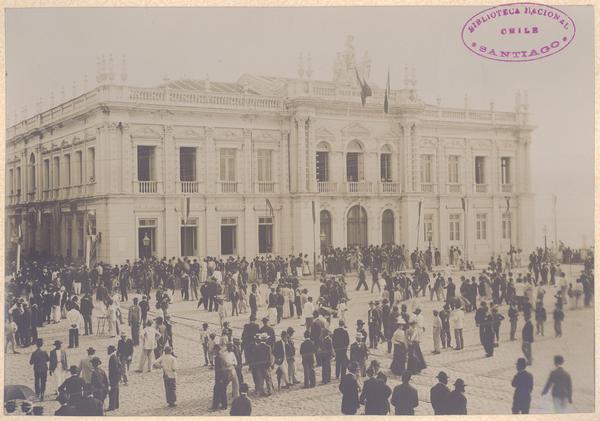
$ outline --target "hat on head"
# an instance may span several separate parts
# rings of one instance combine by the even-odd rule
[[[113,345],[109,345],[107,349],[107,352],[110,353],[116,350],[115,346]]]
[[[57,346],[62,344],[63,343],[59,340],[55,340],[54,342],[54,346]]]
[[[459,378],[455,381],[454,385],[456,388],[457,389],[465,391],[464,390],[465,386],[466,386],[463,380]]]
[[[364,325],[364,321],[359,319],[360,320],[357,320],[356,324],[357,322],[357,325],[361,326],[359,325]]]
[[[269,336],[268,334],[263,332],[259,335],[259,339],[262,341],[266,341],[267,340]]]
[[[267,317],[263,317],[262,321],[264,322],[269,321],[269,318]]]
[[[76,365],[72,365],[69,369],[69,370],[72,375],[75,374],[79,374],[79,369]]]
[[[448,380],[448,376],[444,371],[440,371],[436,377],[437,378],[440,380],[444,380],[446,381]]]
[[[94,366],[98,366],[102,363],[99,357],[93,357],[91,360],[92,365]]]
[[[92,354],[95,353],[96,350],[92,347],[89,347],[87,350],[88,354]]]
[[[374,305],[374,301],[369,301],[368,305],[369,304],[370,305]]]

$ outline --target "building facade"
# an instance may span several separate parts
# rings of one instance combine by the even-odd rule
[[[297,78],[244,75],[235,83],[189,80],[168,81],[156,88],[139,88],[113,83],[111,75],[99,75],[99,87],[17,124],[7,129],[6,160],[6,216],[7,250],[14,250],[17,237],[21,238],[21,252],[63,256],[86,261],[91,257],[111,264],[146,256],[202,256],[306,253],[310,258],[326,246],[393,243],[415,248],[437,247],[446,263],[450,246],[459,247],[470,261],[487,262],[491,254],[507,253],[511,245],[527,252],[533,248],[533,204],[529,166],[532,127],[527,120],[527,104],[516,98],[514,112],[452,108],[424,103],[418,96],[415,77],[406,74],[403,88],[389,91],[389,113],[383,110],[385,90],[375,88],[363,107],[355,69],[368,80],[370,64],[368,57],[357,63],[351,38],[343,51],[337,55],[332,81],[311,80],[310,62],[300,62]]]

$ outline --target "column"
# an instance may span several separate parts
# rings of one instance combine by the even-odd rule
[[[288,158],[291,159],[288,141],[290,134],[290,129],[285,129],[281,131],[281,141],[279,151],[279,165],[278,167],[280,172],[278,177],[279,183],[279,193],[289,193],[289,185],[290,187],[289,178],[289,170],[290,170]]]
[[[109,179],[109,185],[107,189],[109,193],[119,193],[119,187],[122,182],[122,167],[124,166],[120,160],[121,142],[122,134],[121,129],[117,127],[117,123],[110,123],[107,128],[107,135],[106,142],[109,146],[109,155],[110,163],[109,161],[110,170],[106,172],[107,176]]]
[[[307,178],[306,169],[306,116],[297,116],[296,119],[298,126],[296,147],[297,155],[297,168],[296,175],[297,179],[296,190],[298,192],[306,192],[306,182]]]
[[[218,175],[217,171],[219,160],[215,146],[213,135],[214,132],[212,127],[206,127],[205,129],[206,143],[206,152],[204,157],[205,161],[205,190],[207,194],[214,194],[216,190],[216,180],[218,180]]]
[[[253,172],[254,152],[252,137],[252,130],[248,129],[243,129],[243,141],[241,163],[242,168],[241,172],[242,178],[240,182],[241,191],[247,194],[253,192],[253,188],[254,176]]]
[[[419,175],[420,168],[419,143],[418,135],[417,126],[415,122],[411,122],[410,125],[411,149],[412,173],[412,191],[415,192],[421,190],[419,185],[420,181]]]
[[[449,234],[448,230],[449,228],[448,211],[447,207],[448,203],[448,199],[444,197],[445,198],[440,198],[438,225],[438,239],[439,249],[441,256],[441,261],[443,265],[449,262],[448,256],[449,248]]]
[[[165,165],[163,175],[157,179],[160,181],[162,180],[164,194],[175,194],[175,182],[177,178],[176,151],[176,146],[173,137],[173,127],[170,125],[164,125],[164,134],[162,144]],[[160,192],[160,185],[159,190]]]
[[[122,168],[121,191],[124,193],[132,193],[133,189],[134,174],[137,172],[137,159],[134,159],[134,154],[129,124],[123,124],[122,129],[121,153],[122,155]]]
[[[315,134],[316,120],[314,117],[310,117],[309,121],[308,140],[308,170],[306,176],[308,179],[308,191],[313,192],[317,192],[316,179],[316,149]]]

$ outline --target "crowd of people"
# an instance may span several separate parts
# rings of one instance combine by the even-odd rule
[[[510,258],[492,258],[488,268],[473,276],[464,275],[455,283],[450,270],[438,267],[438,250],[408,253],[403,246],[370,246],[366,248],[336,249],[326,256],[317,297],[313,298],[300,282],[310,272],[305,255],[283,257],[227,258],[138,260],[113,266],[100,263],[91,268],[54,260],[25,261],[18,270],[12,265],[7,287],[5,351],[37,346],[29,361],[34,370],[35,392],[40,400],[45,399],[47,375],[55,377],[54,391],[61,406],[56,414],[99,414],[119,408],[119,384],[127,384],[135,349],[140,358],[134,366],[140,372],[162,368],[167,406],[176,406],[177,362],[170,309],[177,292],[183,301],[197,301],[196,308],[219,313],[219,327],[203,323],[200,332],[204,365],[214,371],[212,412],[231,408],[231,415],[250,415],[250,378],[257,396],[267,396],[302,383],[305,388],[316,388],[318,367],[323,385],[339,379],[343,414],[354,414],[364,404],[366,414],[388,414],[394,405],[396,415],[411,414],[419,401],[409,381],[427,367],[421,343],[427,330],[433,335],[433,355],[451,347],[458,351],[465,348],[462,331],[467,313],[473,313],[485,357],[492,357],[499,346],[500,328],[506,318],[510,324],[510,340],[516,340],[518,319],[524,319],[521,335],[524,365],[519,373],[532,363],[532,344],[536,335],[544,335],[548,286],[556,286],[552,313],[555,335],[561,337],[565,310],[591,305],[594,285],[593,265],[587,265],[575,284],[567,283],[560,266],[538,252],[532,254],[528,273],[513,273]],[[67,353],[58,339],[49,355],[43,348],[43,342],[38,336],[38,328],[67,319],[68,348],[79,348],[79,334],[92,335],[92,312],[105,321],[108,335],[120,340],[106,349],[107,374],[101,369],[102,359],[89,347],[87,358],[69,366]],[[364,318],[357,321],[354,333],[349,332],[346,316],[350,302],[345,274],[356,269],[359,279],[356,288],[379,294],[370,302]],[[435,414],[464,414],[467,409],[463,380],[456,379],[452,393],[447,388],[448,377],[443,371],[437,377],[447,391],[436,410],[432,391],[432,404]],[[403,380],[393,391],[387,385],[387,376],[371,353],[382,344],[392,358],[389,373]],[[249,320],[237,338],[227,318],[247,313]],[[274,328],[284,319],[301,319],[303,331],[297,334],[292,326],[276,333]],[[439,303],[428,324],[419,304],[428,298]],[[303,382],[297,377],[297,364],[302,366]],[[267,314],[258,321],[259,307],[264,307]],[[508,304],[507,315],[503,315],[500,306]],[[233,400],[228,404],[228,386]],[[120,304],[129,305],[125,313]],[[138,297],[128,300],[133,291]]]

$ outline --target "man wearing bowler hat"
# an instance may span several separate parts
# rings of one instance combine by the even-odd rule
[[[108,411],[114,410],[119,408],[119,384],[121,377],[121,365],[117,357],[116,353],[116,349],[114,345],[109,345],[107,351],[109,357],[108,366],[108,376],[110,389],[109,390],[109,406]]]
[[[392,394],[390,403],[395,407],[395,415],[414,415],[414,408],[418,406],[418,394],[417,389],[410,385],[411,373],[405,372],[402,376],[402,384],[395,387]]]
[[[448,397],[448,410],[446,413],[449,415],[467,415],[467,400],[464,395],[465,387],[464,381],[459,378],[454,382],[455,389],[451,392]]]
[[[68,397],[70,405],[77,405],[81,399],[83,395],[83,389],[85,385],[85,381],[80,377],[79,378],[80,371],[77,366],[73,365],[68,369],[72,377],[67,378],[59,388],[59,395],[64,394]]]
[[[444,415],[448,414],[448,402],[450,391],[447,386],[448,382],[448,376],[444,371],[440,371],[437,376],[438,383],[430,389],[430,401],[435,415]]]
[[[87,356],[82,358],[79,364],[79,371],[82,378],[86,384],[91,384],[91,380],[92,374],[94,368],[91,361],[95,353],[95,349],[92,347],[87,348]]]

